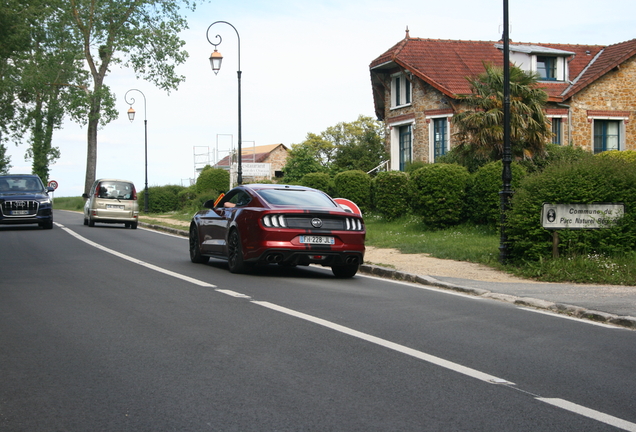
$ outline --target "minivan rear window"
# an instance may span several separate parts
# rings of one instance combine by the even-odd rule
[[[98,184],[98,192],[97,194],[98,198],[112,199],[127,200],[134,200],[134,185],[128,182],[108,181],[103,181]]]

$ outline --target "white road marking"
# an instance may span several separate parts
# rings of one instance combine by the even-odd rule
[[[228,295],[233,297],[240,298],[250,299],[251,297],[247,295],[236,292],[231,290],[221,289],[217,289],[214,291]]]
[[[140,260],[108,248],[92,241],[80,235],[58,223],[54,223],[59,227],[71,235],[83,242],[96,248],[128,261],[169,276],[171,276],[196,285],[204,287],[216,288],[216,286],[212,284],[174,272]]]
[[[252,301],[252,303],[298,318],[323,326],[328,328],[384,347],[419,359],[474,378],[490,383],[514,385],[514,383],[502,379],[461,365],[393,342],[348,328],[322,319],[267,302],[257,301]]]
[[[537,400],[544,402],[579,415],[593,419],[598,421],[627,431],[636,432],[636,424],[586,407],[562,399],[554,398],[542,398],[538,397]]]

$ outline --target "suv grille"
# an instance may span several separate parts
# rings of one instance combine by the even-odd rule
[[[4,201],[2,204],[2,212],[5,216],[10,217],[18,217],[33,216],[37,214],[39,206],[39,202],[35,200],[14,200],[10,201]]]

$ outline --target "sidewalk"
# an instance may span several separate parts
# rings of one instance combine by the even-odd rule
[[[360,268],[360,273],[401,280],[462,292],[473,295],[510,302],[519,305],[532,307],[567,314],[572,316],[621,326],[636,330],[636,287],[597,285],[588,285],[553,283],[516,283],[488,282],[449,277],[433,277],[425,275],[417,275],[373,265],[363,264]]]

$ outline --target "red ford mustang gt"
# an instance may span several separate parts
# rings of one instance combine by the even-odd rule
[[[195,214],[189,228],[189,248],[191,261],[195,263],[207,263],[210,257],[226,259],[231,273],[245,273],[256,265],[275,263],[289,266],[316,264],[330,267],[336,277],[349,278],[355,275],[364,257],[365,226],[361,216],[343,209],[327,195],[319,190],[298,186],[266,184],[249,184],[236,187],[216,202],[210,200],[204,204],[205,209]]]

